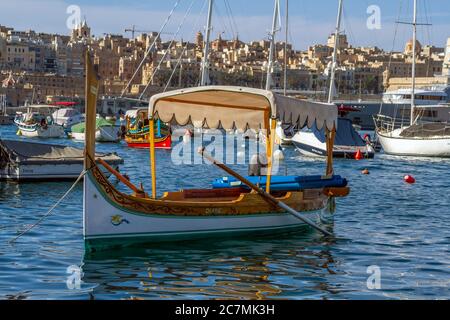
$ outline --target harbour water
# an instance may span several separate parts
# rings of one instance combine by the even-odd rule
[[[8,241],[40,218],[71,186],[71,182],[37,183],[20,184],[0,182],[0,299],[214,299],[218,298],[255,299],[450,299],[450,185],[448,178],[450,159],[396,158],[378,153],[374,160],[335,160],[335,171],[349,180],[352,193],[346,198],[338,199],[334,222],[334,232],[338,239],[330,242],[314,231],[259,238],[220,239],[166,244],[148,244],[144,246],[85,255],[82,234],[82,185],[80,184],[48,218],[12,245]],[[157,150],[158,164],[158,190],[201,187],[223,174],[218,168],[206,165],[176,166],[170,162],[170,151]],[[123,144],[96,144],[99,151],[116,152],[126,160],[120,171],[150,189],[148,150],[129,149]],[[291,175],[322,174],[325,165],[323,160],[302,158],[294,149],[286,149],[282,172],[286,165]],[[369,271],[380,270],[380,289],[368,286]],[[14,126],[0,127],[0,138],[16,138]],[[412,174],[417,180],[416,184],[409,185],[402,181],[405,174]],[[49,142],[83,146],[65,138]],[[370,175],[361,175],[363,168],[369,169]],[[247,167],[234,167],[245,174]],[[72,281],[79,273],[81,282]]]

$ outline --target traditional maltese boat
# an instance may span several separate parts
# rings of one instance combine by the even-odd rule
[[[126,121],[126,131],[125,140],[128,146],[134,148],[149,148],[150,144],[149,135],[150,130],[149,125],[148,112],[148,108],[139,108],[137,109],[128,110],[125,115]],[[159,119],[155,121],[155,148],[164,149],[171,149],[171,141],[170,128],[166,123],[162,123]]]
[[[142,187],[137,187],[112,169],[112,173],[133,191],[129,194],[118,190],[103,174],[100,167],[108,168],[101,159],[95,158],[95,111],[98,83],[90,58],[87,53],[86,140],[84,192],[84,235],[86,250],[92,251],[147,242],[174,241],[226,236],[270,234],[312,227],[329,236],[332,232],[325,230],[324,221],[329,221],[334,210],[334,198],[348,195],[349,187],[333,173],[333,161],[332,152],[337,120],[337,108],[333,105],[299,100],[279,95],[267,90],[228,86],[205,86],[162,93],[151,97],[148,108],[151,181],[152,189],[149,195]],[[190,124],[208,129],[250,129],[266,131],[267,171],[263,189],[208,155],[202,147],[199,151],[204,157],[249,188],[227,187],[166,192],[157,198],[156,181],[155,138],[154,125],[157,120],[167,123],[176,123],[183,126]],[[272,158],[277,120],[302,126],[325,128],[328,148],[326,172],[322,177],[313,177],[314,183],[300,187],[307,177],[297,181],[295,190],[271,190],[272,170]]]

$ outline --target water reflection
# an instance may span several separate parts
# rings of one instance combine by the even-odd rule
[[[100,252],[87,255],[84,259],[83,269],[85,286],[91,283],[97,284],[92,293],[93,299],[101,299],[111,295],[122,298],[145,299],[266,299],[289,298],[304,294],[310,296],[313,291],[318,297],[327,292],[333,292],[337,289],[329,286],[329,278],[338,273],[335,260],[328,249],[329,243],[325,243],[316,235],[291,234],[277,237],[269,237],[257,240],[224,240],[210,241],[207,247],[204,242],[149,245],[139,248],[130,248],[112,252]],[[295,249],[291,246],[286,246],[286,242],[295,243]]]

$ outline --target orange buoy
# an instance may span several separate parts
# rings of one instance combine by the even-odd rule
[[[416,182],[416,181],[414,177],[410,175],[406,175],[404,176],[404,180],[406,183],[413,184]]]
[[[361,173],[365,175],[366,175],[370,174],[369,170],[367,168],[361,171]]]
[[[362,154],[361,150],[358,149],[358,150],[355,155],[355,157],[354,155],[355,160],[360,160],[364,158],[363,154]]]

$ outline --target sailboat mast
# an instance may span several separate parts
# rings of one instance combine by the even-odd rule
[[[338,41],[340,33],[341,22],[343,5],[343,0],[339,0],[339,3],[337,19],[335,32],[334,45],[333,51],[332,62],[330,73],[330,81],[329,88],[328,103],[332,103],[333,99],[334,91],[335,71],[335,67],[337,62],[337,57]]]
[[[278,20],[279,10],[279,0],[275,0],[274,11],[272,28],[270,36],[270,44],[269,57],[267,69],[266,88],[266,90],[270,90],[272,82],[272,74],[275,46],[275,37]]]
[[[208,15],[206,29],[206,34],[204,52],[202,64],[201,82],[200,85],[203,86],[207,85],[210,83],[209,72],[209,54],[210,40],[211,28],[212,12],[214,1],[215,0],[209,0],[208,11]]]
[[[412,80],[411,101],[411,110],[410,121],[410,125],[413,125],[414,121],[415,101],[415,85],[416,63],[416,54],[417,22],[417,0],[414,0],[414,5],[413,28],[413,42],[412,47],[413,45],[412,52]]]
[[[284,93],[285,97],[287,93],[287,67],[288,61],[287,52],[289,28],[288,20],[289,18],[289,0],[286,0],[286,4],[285,27],[285,38],[284,57]]]

